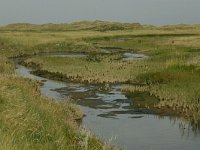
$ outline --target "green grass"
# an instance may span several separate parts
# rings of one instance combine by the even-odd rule
[[[23,79],[14,75],[0,75],[0,82],[1,83],[0,90],[0,133],[1,135],[0,140],[1,144],[0,149],[79,149],[83,148],[84,144],[87,133],[81,133],[75,119],[79,119],[82,117],[82,113],[78,111],[77,107],[69,102],[56,102],[43,97],[39,93],[39,86],[34,81],[28,80]],[[97,140],[89,136],[87,140],[88,144],[88,149],[102,149],[103,144]]]
[[[0,67],[0,74],[10,74],[14,72],[14,67],[11,63],[10,65],[10,61],[4,56],[0,56],[0,62],[1,60]]]
[[[85,58],[70,58],[50,57],[40,57],[32,58],[27,60],[26,63],[33,62],[34,62],[40,66],[42,70],[46,70],[52,72],[58,72],[62,74],[66,75],[66,78],[72,78],[75,80],[80,80],[84,82],[85,81],[91,83],[108,83],[125,82],[129,81],[131,74],[131,68],[126,66],[130,66],[128,62],[120,62],[114,59],[119,59],[119,55],[114,55],[112,56],[99,56],[98,60],[90,60],[89,57]]]
[[[103,149],[103,143],[92,137],[87,140],[87,133],[83,133],[78,130],[75,119],[81,115],[76,107],[70,103],[58,103],[43,97],[39,93],[39,86],[33,81],[21,78],[14,74],[14,66],[8,58],[26,55],[31,56],[26,61],[27,64],[38,64],[41,70],[57,75],[62,75],[62,79],[69,79],[77,81],[86,81],[90,83],[126,83],[122,89],[130,94],[137,92],[144,92],[156,96],[160,101],[155,105],[151,107],[161,110],[173,111],[191,120],[194,124],[198,124],[200,120],[200,96],[199,92],[200,88],[200,37],[199,33],[200,29],[200,25],[188,25],[166,26],[161,27],[143,26],[136,24],[125,24],[100,22],[84,22],[69,24],[53,25],[53,24],[37,26],[37,25],[24,24],[10,25],[0,29],[0,92],[0,131],[1,135],[0,140],[1,144],[0,149],[78,149],[88,145],[89,149]],[[79,52],[86,52],[90,55],[86,58],[66,58],[42,56],[32,56],[41,52],[53,52],[51,51]],[[144,53],[150,57],[147,59],[132,60],[125,62],[121,60],[121,53],[123,52]],[[114,54],[100,55],[101,49],[105,49],[109,50],[116,49]]]
[[[14,39],[14,33],[11,37],[7,36],[5,37],[1,35],[0,42],[0,90],[0,135],[1,133],[0,142],[0,149],[44,149],[75,149],[73,150],[82,149],[89,149],[93,150],[100,149],[105,149],[109,147],[94,136],[88,132],[79,127],[77,120],[82,118],[82,113],[80,112],[78,107],[67,100],[68,101],[58,102],[41,96],[40,91],[40,85],[34,81],[28,79],[24,79],[15,74],[14,69],[14,65],[8,57],[18,56],[26,54],[36,53],[31,50],[35,45],[33,40],[31,44],[27,43],[23,43],[24,38],[21,42],[20,39]],[[31,42],[31,38],[27,41]]]
[[[31,63],[31,62],[40,64],[41,69],[53,73],[58,73],[62,75],[62,78],[70,78],[76,81],[86,81],[90,83],[130,83],[123,89],[128,92],[133,92],[142,90],[146,91],[160,99],[160,102],[155,107],[162,109],[168,107],[182,115],[189,118],[199,118],[199,103],[200,95],[198,94],[200,81],[199,74],[199,56],[198,43],[199,35],[195,34],[191,34],[184,31],[175,34],[167,33],[157,33],[153,34],[148,31],[146,35],[144,31],[139,34],[128,34],[117,35],[114,33],[108,36],[108,35],[87,37],[82,38],[83,41],[96,48],[96,54],[101,48],[108,49],[109,47],[112,49],[119,49],[120,53],[109,55],[98,55],[97,60],[95,55],[93,54],[87,58],[76,58],[44,57],[36,57],[28,59],[25,63]],[[148,59],[133,60],[125,62],[120,59],[122,51],[130,52],[143,53],[150,56]],[[135,87],[134,83],[138,85],[142,84],[145,86],[139,87]],[[189,40],[187,43],[184,43],[185,38]],[[90,60],[89,58],[95,58]]]

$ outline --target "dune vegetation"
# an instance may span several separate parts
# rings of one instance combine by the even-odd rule
[[[161,112],[172,111],[192,121],[196,127],[200,122],[200,29],[200,25],[181,25],[156,27],[137,24],[108,23],[99,21],[95,22],[83,22],[63,25],[37,25],[23,24],[11,25],[0,28],[0,58],[1,62],[0,67],[0,103],[1,119],[0,130],[2,143],[0,149],[9,148],[19,149],[23,148],[28,149],[48,148],[61,149],[67,149],[80,147],[86,135],[79,132],[75,119],[82,117],[76,106],[68,102],[63,104],[55,102],[41,96],[38,89],[38,84],[33,81],[26,79],[20,77],[14,73],[14,65],[9,58],[22,56],[26,57],[24,64],[30,67],[38,68],[34,72],[37,74],[58,80],[70,80],[80,82],[102,84],[122,84],[122,90],[127,93],[142,92],[147,92],[157,97],[160,101],[149,108]],[[61,52],[77,54],[85,54],[87,57],[78,58],[74,58],[45,55],[43,53],[56,52]],[[146,54],[146,58],[123,60],[123,56],[124,52],[142,54]],[[89,149],[103,149],[103,144],[94,138],[90,137],[88,145]],[[42,53],[43,55],[36,55]]]

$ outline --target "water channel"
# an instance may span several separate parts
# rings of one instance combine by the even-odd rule
[[[16,63],[16,72],[25,78],[29,78],[43,82],[41,86],[41,93],[46,96],[52,98],[59,101],[65,99],[68,97],[75,100],[75,102],[79,105],[81,110],[84,112],[85,116],[82,121],[82,125],[96,135],[106,141],[108,141],[112,144],[124,149],[131,150],[199,150],[200,146],[200,136],[199,132],[194,131],[190,122],[184,121],[183,119],[172,116],[161,116],[154,114],[150,113],[149,111],[137,109],[134,106],[134,98],[128,97],[125,93],[121,92],[121,85],[113,85],[109,90],[105,90],[101,89],[98,85],[84,85],[86,84],[67,82],[69,83],[56,81],[41,77],[31,74],[31,69],[26,68],[26,67]],[[59,54],[60,57],[74,57],[73,54],[69,56],[65,55]],[[134,55],[127,53],[123,55],[128,57],[127,58]],[[140,58],[144,55],[136,55],[135,58]],[[76,57],[82,57],[80,54]]]

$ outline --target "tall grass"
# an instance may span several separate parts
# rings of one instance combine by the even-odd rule
[[[20,78],[15,75],[0,75],[0,130],[1,135],[0,140],[1,144],[0,149],[74,149],[78,149],[82,147],[84,143],[86,137],[86,133],[82,134],[79,130],[79,127],[75,120],[81,118],[82,114],[77,107],[69,102],[57,102],[48,99],[41,96],[39,92],[39,86],[33,81],[25,79]],[[88,149],[102,149],[103,144],[91,136],[87,137],[87,145]]]

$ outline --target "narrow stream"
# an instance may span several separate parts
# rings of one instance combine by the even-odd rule
[[[162,117],[157,115],[151,114],[147,111],[142,111],[135,109],[134,104],[132,99],[127,97],[120,89],[120,85],[113,85],[111,89],[108,91],[103,90],[99,87],[95,85],[88,85],[73,83],[67,83],[55,81],[40,77],[34,75],[30,73],[31,70],[21,65],[16,64],[16,72],[24,77],[29,78],[43,82],[41,89],[42,94],[49,97],[54,98],[57,100],[62,100],[69,96],[74,99],[86,116],[83,119],[82,125],[93,133],[114,145],[129,150],[199,150],[200,146],[200,136],[199,132],[195,132],[189,122],[183,121],[182,119],[174,117]]]

